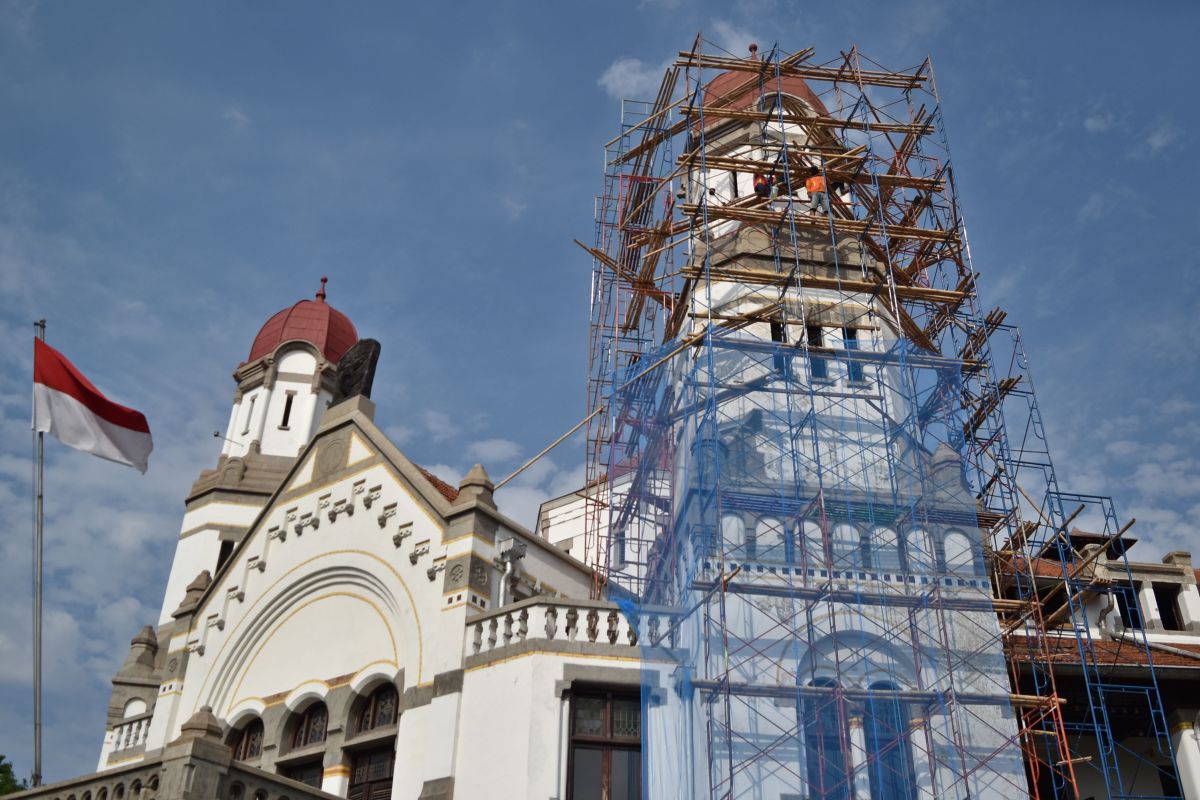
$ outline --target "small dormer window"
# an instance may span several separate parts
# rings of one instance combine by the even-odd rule
[[[290,418],[296,393],[293,391],[288,391],[286,394],[282,418],[279,427],[282,431],[289,429]]]

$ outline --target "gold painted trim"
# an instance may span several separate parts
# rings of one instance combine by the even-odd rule
[[[203,697],[213,673],[213,667],[217,664],[236,633],[248,620],[255,618],[253,613],[259,605],[276,587],[293,573],[322,558],[350,554],[362,555],[381,564],[390,571],[399,583],[409,601],[413,619],[417,629],[418,669],[418,681],[423,673],[423,639],[421,623],[415,598],[407,583],[393,565],[371,552],[357,549],[326,551],[301,562],[282,574],[260,594],[239,621],[236,627],[230,630],[213,660],[202,682],[197,697]],[[187,631],[188,638],[204,624],[195,619],[192,626]]]
[[[341,765],[334,766],[325,768],[323,772],[323,777],[345,777],[349,776],[351,772],[350,767]]]
[[[258,658],[269,643],[280,630],[294,617],[306,608],[321,601],[337,597],[345,597],[362,602],[372,608],[380,619],[389,636],[393,657],[393,663],[399,663],[396,639],[388,622],[388,618],[378,606],[368,598],[348,592],[330,592],[310,599],[296,607],[274,625],[269,633],[259,641],[256,649],[245,665],[238,680],[231,693],[236,698],[242,684]],[[253,700],[266,703],[262,698],[254,697],[231,700],[226,707],[226,717],[239,704]],[[313,681],[305,681],[296,687],[300,686]],[[282,703],[286,697],[275,702]]]
[[[1178,723],[1170,729],[1170,733],[1173,734],[1186,730],[1190,730],[1194,729],[1194,723],[1189,721],[1183,721]]]

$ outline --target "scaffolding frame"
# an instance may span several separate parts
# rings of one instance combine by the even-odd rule
[[[1111,797],[1130,797],[1122,759],[1171,771],[1171,745],[1148,644],[1138,642],[1151,671],[1149,687],[1112,681],[1094,649],[1084,607],[1089,597],[1118,590],[1098,582],[1069,543],[1070,524],[1078,518],[1115,540],[1122,534],[1111,499],[1060,492],[1019,331],[980,303],[931,62],[895,72],[852,49],[820,64],[813,49],[735,57],[698,38],[667,71],[654,102],[622,102],[622,132],[605,146],[604,188],[596,207],[589,354],[584,551],[597,568],[596,592],[624,598],[650,660],[674,665],[682,764],[655,764],[664,754],[645,747],[647,796],[749,797],[766,780],[794,787],[798,797],[998,795],[1028,790],[1031,796],[1076,797],[1083,772],[1098,774]],[[873,610],[898,626],[871,644],[907,645],[917,678],[904,686],[894,662],[890,679],[857,689],[840,679],[876,656],[840,641],[829,676],[804,680],[798,653],[812,659],[817,635],[844,640],[855,630],[832,622],[847,609]],[[1106,715],[1110,698],[1134,694],[1145,706],[1154,753],[1122,751]],[[1071,641],[1088,695],[1085,720],[1065,720],[1050,652]],[[945,538],[923,549],[912,542],[938,528],[973,534],[967,561],[951,562]],[[824,215],[800,213],[802,185],[815,167],[831,191]],[[647,718],[677,703],[655,687],[667,679],[656,665],[643,686]],[[779,527],[764,538],[726,523],[740,514],[768,515]],[[778,195],[741,194],[746,176],[774,176]],[[904,760],[919,750],[926,775],[900,789]],[[1052,611],[1037,579],[1050,563],[1060,576]],[[1082,733],[1096,737],[1099,757],[1079,758],[1070,743]],[[942,485],[947,469],[960,473],[969,503]],[[851,525],[868,526],[855,546],[837,538]],[[826,342],[821,331],[841,328],[840,341]],[[816,721],[842,733],[818,737]],[[1022,675],[1035,691],[1020,694]]]

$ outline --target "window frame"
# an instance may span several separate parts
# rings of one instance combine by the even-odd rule
[[[602,754],[601,769],[602,786],[606,777],[611,788],[612,774],[612,755],[613,751],[632,752],[638,753],[637,787],[632,797],[642,797],[642,736],[644,730],[640,690],[633,686],[603,687],[596,686],[573,689],[569,696],[569,705],[567,739],[567,759],[565,800],[575,800],[575,762],[577,749],[600,750]],[[597,735],[576,733],[576,718],[579,708],[579,701],[585,699],[602,699],[604,703],[603,734]],[[612,735],[613,700],[632,701],[638,705],[638,735],[634,737],[620,737]]]
[[[233,758],[238,761],[249,762],[261,760],[265,736],[265,727],[261,718],[256,716],[238,728],[232,742]],[[251,753],[252,741],[250,734],[256,726],[258,730],[257,750]]]
[[[292,726],[288,739],[289,743],[289,752],[295,751],[325,743],[328,737],[329,719],[328,708],[324,702],[317,700],[309,705],[304,711],[295,713]],[[318,711],[324,716],[320,731],[320,738],[310,738],[314,717]]]
[[[366,735],[375,731],[388,729],[397,725],[400,717],[400,702],[399,693],[394,684],[390,682],[385,682],[373,688],[368,694],[363,696],[354,714],[352,732],[352,736]],[[393,715],[391,720],[385,723],[379,723],[376,718],[379,710],[379,704],[384,695],[389,693],[394,697]]]

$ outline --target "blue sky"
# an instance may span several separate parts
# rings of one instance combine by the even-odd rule
[[[234,387],[230,375],[271,313],[315,292],[320,275],[330,275],[329,300],[384,346],[375,390],[379,422],[412,458],[454,481],[479,459],[497,480],[583,417],[589,262],[570,240],[592,237],[592,198],[601,188],[602,144],[618,129],[618,96],[648,96],[675,52],[688,47],[697,31],[727,49],[815,46],[819,61],[855,44],[877,61],[902,69],[932,54],[984,304],[1002,305],[1023,329],[1064,489],[1115,495],[1122,517],[1137,516],[1141,558],[1200,545],[1194,521],[1200,514],[1200,397],[1193,321],[1200,309],[1200,263],[1189,235],[1200,226],[1195,159],[1198,6],[1188,3],[993,3],[941,0],[812,4],[786,0],[428,3],[59,3],[0,0],[0,332],[8,343],[0,363],[0,498],[8,524],[0,539],[0,745],[25,775],[31,767],[29,635],[29,382],[33,319],[49,319],[48,337],[110,394],[148,413],[157,443],[148,476],[47,444],[46,777],[61,779],[95,768],[111,676],[139,627],[155,619],[187,489],[200,470],[214,464]],[[582,447],[572,442],[501,494],[502,508],[530,524],[540,499],[578,485]]]

